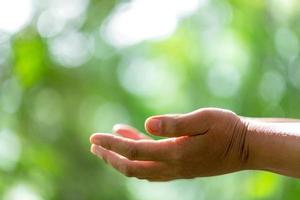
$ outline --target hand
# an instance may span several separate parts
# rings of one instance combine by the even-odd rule
[[[136,129],[123,125],[114,126],[114,132],[122,137],[109,134],[95,134],[91,136],[90,140],[92,144],[91,151],[119,171],[130,177],[135,177],[152,181],[164,181],[185,178],[189,178],[218,175],[246,169],[249,156],[249,146],[247,142],[247,123],[231,111],[213,108],[205,108],[187,114],[177,115],[167,115],[155,116],[148,119],[145,124],[145,128],[149,133],[160,136],[168,137],[167,139],[157,140],[153,140],[139,133]]]

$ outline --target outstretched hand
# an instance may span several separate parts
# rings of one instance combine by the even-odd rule
[[[150,181],[166,181],[176,179],[189,178],[218,175],[246,169],[248,168],[249,154],[249,146],[246,139],[247,135],[247,123],[234,113],[227,110],[212,108],[205,108],[190,113],[179,115],[163,115],[151,117],[145,121],[145,128],[148,133],[159,136],[166,137],[166,139],[154,140],[142,134],[137,130],[127,125],[116,125],[113,130],[118,136],[110,134],[98,133],[92,135],[90,139],[92,144],[91,149],[92,153],[103,159],[107,163],[122,173],[129,177],[136,177],[140,179],[146,179]]]

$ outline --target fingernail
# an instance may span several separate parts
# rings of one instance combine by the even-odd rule
[[[161,120],[155,119],[150,119],[147,124],[147,126],[151,132],[156,133],[160,133],[162,124]]]

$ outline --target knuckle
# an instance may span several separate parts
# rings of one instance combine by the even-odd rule
[[[210,120],[211,119],[214,117],[213,114],[214,113],[212,109],[202,109],[199,113],[199,117],[201,118]]]
[[[178,118],[175,120],[175,124],[174,127],[176,132],[179,133],[183,132],[185,130],[186,126],[185,120],[182,119],[184,118]]]
[[[186,128],[187,127],[186,120],[184,120],[184,118],[179,116],[175,116],[172,120],[170,124],[170,128],[169,130],[171,134],[174,133],[180,133],[184,132],[184,131]]]
[[[138,150],[135,145],[131,145],[127,147],[127,153],[126,151],[127,157],[128,158],[132,160],[137,159],[138,157]]]
[[[112,148],[112,144],[110,140],[105,140],[107,141],[103,141],[101,145],[106,149],[111,150]]]

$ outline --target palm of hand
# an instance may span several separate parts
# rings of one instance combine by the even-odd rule
[[[244,168],[244,164],[248,157],[248,150],[246,142],[246,134],[247,126],[241,121],[239,117],[230,111],[218,109],[201,109],[194,112],[182,115],[169,115],[152,117],[146,121],[146,130],[150,133],[157,135],[170,137],[169,138],[156,141],[149,138],[141,134],[134,128],[124,125],[119,125],[114,127],[114,132],[123,137],[116,136],[109,134],[94,134],[91,138],[92,145],[91,150],[93,153],[102,158],[108,163],[127,176],[154,181],[164,181],[182,178],[189,178],[218,175],[236,171]]]

